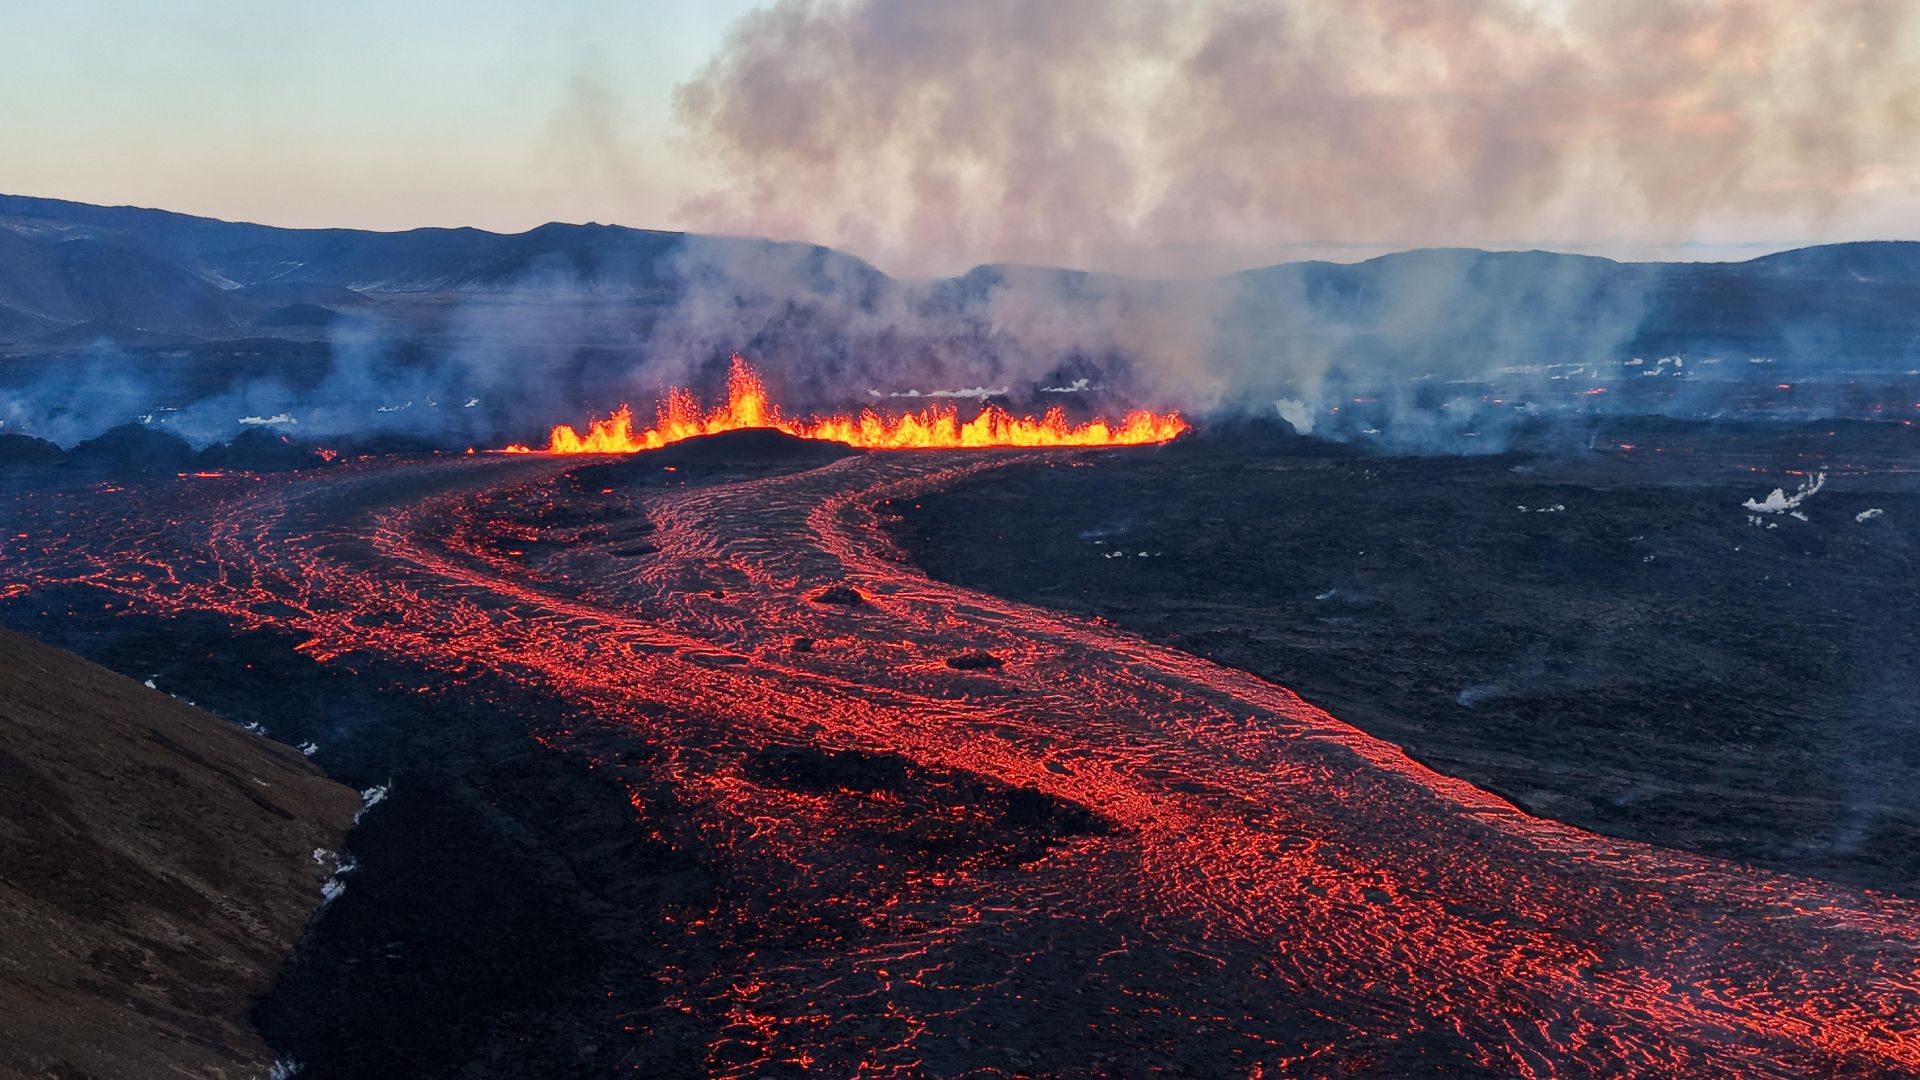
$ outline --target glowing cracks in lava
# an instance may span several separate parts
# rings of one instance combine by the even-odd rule
[[[962,422],[952,404],[939,404],[895,417],[884,417],[869,409],[857,414],[788,420],[770,399],[759,375],[736,354],[729,374],[727,403],[704,414],[690,390],[674,387],[658,407],[654,426],[636,431],[633,410],[624,404],[607,418],[591,421],[585,434],[564,423],[552,428],[546,452],[560,454],[628,453],[653,449],[688,438],[742,429],[772,429],[803,438],[834,441],[865,449],[1094,447],[1154,444],[1169,441],[1189,429],[1177,412],[1158,414],[1143,410],[1132,412],[1117,426],[1099,418],[1077,426],[1069,423],[1063,411],[1055,407],[1039,417],[1018,417],[989,404],[973,419]],[[531,446],[514,445],[507,452],[533,453]]]

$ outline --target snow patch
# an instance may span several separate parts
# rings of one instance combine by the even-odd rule
[[[1792,495],[1788,495],[1783,488],[1775,488],[1764,500],[1748,499],[1741,505],[1745,508],[1756,513],[1778,514],[1796,511],[1809,498],[1823,488],[1827,474],[1823,471],[1803,481]],[[1804,521],[1805,516],[1792,514]]]
[[[1884,511],[1880,508],[1870,508],[1860,512],[1855,515],[1856,522],[1863,522],[1883,516]]]
[[[1009,387],[994,388],[980,386],[967,388],[933,390],[924,392],[914,389],[890,392],[885,396],[893,398],[919,398],[984,399],[995,396],[1003,396],[1009,393]]]
[[[371,787],[361,792],[364,805],[353,816],[353,824],[357,825],[368,810],[382,801],[388,796],[390,789],[389,785],[384,784]]]
[[[346,891],[345,875],[357,869],[357,862],[350,855],[337,861],[331,876],[322,885],[321,890],[323,905],[330,904]]]
[[[283,412],[269,417],[253,416],[246,416],[239,418],[237,422],[242,425],[253,426],[276,425],[293,425],[299,423],[291,414]]]

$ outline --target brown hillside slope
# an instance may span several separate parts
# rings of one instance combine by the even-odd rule
[[[74,656],[0,630],[0,1077],[241,1078],[265,1074],[271,1054],[246,1021],[253,1001],[267,989],[319,901],[321,885],[331,867],[315,863],[314,849],[339,850],[360,798],[350,789],[329,780],[297,753]]]

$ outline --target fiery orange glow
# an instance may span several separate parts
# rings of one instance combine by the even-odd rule
[[[637,431],[632,409],[624,404],[609,417],[591,422],[585,434],[566,424],[553,427],[545,452],[559,454],[629,453],[658,448],[687,438],[749,428],[775,429],[802,438],[836,441],[864,449],[914,449],[1011,447],[1026,448],[1143,445],[1169,441],[1189,429],[1177,412],[1158,414],[1144,410],[1131,412],[1118,426],[1099,419],[1072,426],[1063,411],[1055,407],[1039,417],[1017,417],[996,406],[986,405],[975,418],[962,422],[954,405],[938,404],[895,417],[885,417],[868,408],[858,414],[788,419],[769,398],[763,381],[747,362],[735,354],[729,376],[727,404],[705,412],[689,390],[674,387],[658,407],[654,426]],[[534,453],[532,446],[515,445],[505,448],[512,453]]]

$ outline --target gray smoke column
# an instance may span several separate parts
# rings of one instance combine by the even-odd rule
[[[1682,239],[1706,227],[1747,233],[1842,218],[1876,189],[1913,189],[1920,136],[1920,7],[1902,0],[1567,0],[1209,2],[782,0],[737,22],[720,53],[678,91],[678,113],[718,180],[681,211],[690,227],[836,244],[904,273],[945,272],[983,260],[1067,265],[1154,276],[1218,272],[1276,260],[1287,244],[1365,241],[1401,247],[1565,238]]]

